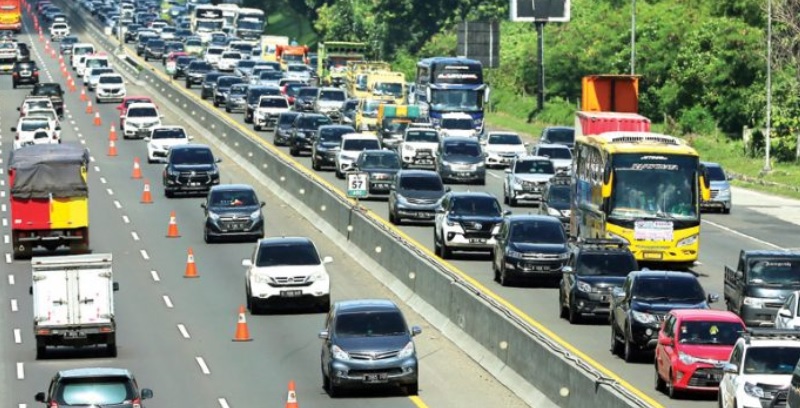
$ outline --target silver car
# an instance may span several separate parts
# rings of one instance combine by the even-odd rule
[[[704,209],[716,209],[725,214],[729,214],[732,207],[732,194],[729,179],[723,168],[718,163],[704,162],[702,164],[706,167],[710,183],[711,193],[711,199],[708,201],[702,201],[700,206]]]
[[[516,159],[509,168],[505,170],[504,189],[504,202],[513,207],[521,200],[540,202],[546,185],[555,174],[555,169],[553,163],[549,158],[540,156],[525,156]]]

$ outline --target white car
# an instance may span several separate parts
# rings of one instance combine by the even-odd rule
[[[180,126],[157,126],[152,131],[150,136],[144,139],[147,143],[147,154],[148,162],[152,163],[165,160],[168,152],[171,147],[179,145],[187,144],[194,138],[191,136],[187,136],[185,129]]]
[[[449,192],[441,200],[435,216],[434,235],[434,252],[444,259],[450,258],[454,250],[461,251],[491,251],[496,243],[496,237],[499,232],[504,216],[509,213],[503,211],[502,206],[493,194],[486,192]]]
[[[485,163],[487,167],[505,167],[509,166],[511,162],[517,158],[527,154],[526,144],[522,140],[518,134],[507,132],[489,132],[487,136],[482,142],[482,147],[485,154],[486,154]]]
[[[314,110],[329,117],[334,120],[338,120],[342,114],[341,110],[342,110],[346,98],[346,94],[344,90],[337,88],[325,87],[323,88],[319,88],[314,103]]]
[[[222,53],[217,63],[217,67],[219,71],[232,72],[239,61],[243,59],[242,54],[236,51],[228,51]]]
[[[439,135],[437,131],[431,128],[425,128],[414,126],[409,128],[404,132],[403,139],[398,146],[402,162],[402,166],[405,168],[412,165],[423,166],[429,167],[435,170],[435,157],[438,150],[439,142]]]
[[[110,62],[107,55],[97,54],[93,54],[84,57],[80,59],[76,71],[77,75],[82,77],[83,80],[86,81],[85,75],[88,69],[92,68],[101,67],[111,67]]]
[[[306,82],[311,80],[311,70],[309,66],[304,64],[288,64],[286,70],[286,78],[294,79],[298,79]]]
[[[58,41],[64,37],[70,35],[70,28],[68,24],[64,22],[56,22],[51,25],[50,30],[50,37],[52,41]]]
[[[13,144],[13,149],[15,150],[27,145],[34,144],[51,144],[60,143],[60,139],[57,137],[55,128],[53,126],[51,121],[46,118],[40,117],[23,117],[18,120],[17,126],[11,128],[11,132],[16,132]]]
[[[774,331],[760,331],[756,329],[749,329],[736,342],[727,363],[723,365],[723,375],[719,386],[718,401],[718,406],[722,408],[739,408],[768,406],[761,401],[770,402],[778,390],[788,388],[792,378],[792,374],[800,357],[800,331],[786,331],[782,333]]]
[[[247,268],[246,275],[246,303],[251,312],[255,314],[268,306],[287,304],[295,305],[301,301],[307,302],[320,311],[327,312],[330,308],[330,277],[325,266],[334,260],[330,257],[320,257],[315,245],[310,239],[303,237],[274,237],[259,240],[251,258],[242,260],[242,265]]]
[[[128,108],[125,116],[122,129],[124,138],[143,138],[149,136],[154,128],[161,125],[161,120],[162,116],[155,105],[151,103],[132,103]]]
[[[31,118],[38,117],[45,118],[51,122],[51,128],[55,129],[55,133],[58,140],[61,140],[61,130],[60,121],[58,116],[56,112],[53,108],[34,108],[29,110],[28,111],[26,116]]]
[[[798,302],[800,302],[800,291],[794,291],[788,298],[782,307],[778,311],[775,317],[775,329],[792,329],[790,330],[800,329],[800,317],[798,307],[799,307]]]
[[[17,109],[22,117],[26,116],[28,112],[34,109],[55,109],[49,97],[42,96],[40,97],[29,97],[24,100],[21,106],[17,108]]]
[[[360,133],[349,133],[342,136],[339,152],[336,154],[335,163],[336,168],[335,173],[338,178],[344,178],[346,172],[353,169],[353,165],[358,158],[361,152],[365,150],[381,150],[381,143],[376,135]]]
[[[537,156],[526,156],[515,159],[505,171],[504,185],[503,189],[504,197],[504,202],[513,207],[521,200],[540,202],[546,185],[555,174],[555,169],[552,162],[549,158]]]
[[[157,22],[153,22],[150,26],[150,30],[151,29],[160,34],[162,32],[163,28],[167,27],[169,25],[165,22],[161,21],[155,21]]]
[[[73,45],[72,51],[72,55],[70,57],[70,65],[73,70],[77,69],[77,65],[79,60],[81,56],[92,54],[95,52],[95,48],[93,44],[85,43],[77,43]]]
[[[253,128],[257,131],[274,125],[281,113],[290,111],[290,107],[287,98],[283,96],[263,95],[259,99],[259,101],[253,115]]]
[[[478,133],[475,128],[473,118],[469,115],[465,113],[447,113],[442,115],[438,128],[443,137],[455,136],[470,137],[477,137]]]
[[[569,174],[571,170],[573,158],[571,150],[568,146],[560,144],[538,144],[532,150],[531,154],[538,156],[548,157],[553,162],[556,172],[563,172]]]
[[[88,69],[85,76],[88,79],[83,83],[89,91],[93,91],[96,88],[100,75],[114,73],[114,69],[107,67],[100,67],[98,68],[94,68]]]
[[[219,62],[224,51],[224,48],[218,47],[210,47],[206,49],[204,56],[204,60],[211,65],[216,67]]]
[[[127,94],[125,82],[121,75],[113,73],[100,75],[96,89],[95,98],[97,103],[116,101],[121,102]]]

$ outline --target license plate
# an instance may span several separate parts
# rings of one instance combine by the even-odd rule
[[[485,244],[487,241],[487,239],[483,238],[470,238],[469,241],[469,243],[480,244]]]
[[[22,76],[30,76],[31,74],[31,72],[29,71],[21,71],[20,74]]]
[[[662,253],[656,252],[644,252],[643,254],[643,258],[646,259],[662,259],[663,256]]]
[[[417,218],[427,218],[431,216],[427,213],[421,212],[417,212],[413,215]]]
[[[81,338],[85,338],[86,336],[86,334],[82,332],[71,331],[65,333],[65,337],[68,338],[74,339]]]
[[[431,154],[428,152],[420,152],[416,154],[418,155],[416,156],[421,157],[431,157]]]
[[[383,183],[376,183],[375,185],[374,183],[374,188],[377,189],[387,189],[389,188],[389,184]]]
[[[386,373],[377,373],[375,374],[368,374],[364,375],[363,381],[366,383],[384,383],[388,381],[388,374]]]
[[[302,290],[288,290],[286,291],[280,291],[280,296],[283,297],[298,297],[302,296]]]
[[[200,186],[200,183],[198,182],[190,182],[189,185],[192,186]]]

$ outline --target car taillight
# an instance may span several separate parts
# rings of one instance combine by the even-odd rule
[[[57,408],[59,407],[57,402],[55,401],[51,401],[49,405],[50,408]]]
[[[137,398],[132,401],[132,408],[141,408],[141,399]]]
[[[17,77],[19,74],[17,72],[13,72],[12,75],[13,77]]]
[[[39,76],[39,72],[38,71],[34,71],[33,74],[33,76],[37,77]]]
[[[15,140],[19,140],[20,136],[19,138],[19,133],[16,133],[15,138]]]

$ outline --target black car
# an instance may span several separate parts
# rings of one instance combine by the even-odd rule
[[[253,123],[253,115],[259,102],[261,96],[280,96],[280,89],[273,86],[266,86],[252,85],[248,87],[248,91],[246,97],[246,105],[244,119],[244,123]]]
[[[256,241],[264,236],[264,221],[261,209],[266,203],[259,201],[255,191],[252,186],[241,184],[225,184],[212,187],[207,195],[205,203],[201,203],[205,216],[204,239],[207,244],[223,238],[242,238]]]
[[[225,105],[225,112],[230,113],[236,111],[244,110],[246,107],[246,97],[248,90],[248,84],[244,83],[240,83],[232,86],[231,87],[226,98]]]
[[[626,278],[621,288],[615,288],[612,292],[609,317],[611,329],[611,354],[622,355],[626,362],[634,362],[642,351],[653,351],[657,343],[659,329],[668,312],[674,309],[709,309],[709,303],[715,302],[718,296],[705,293],[698,279],[693,273],[688,272],[643,270],[631,272]]]
[[[194,84],[203,84],[206,74],[214,70],[212,65],[207,62],[201,60],[195,59],[188,64],[184,71],[185,81],[185,86],[188,90]]]
[[[169,198],[173,197],[176,192],[197,193],[207,193],[214,185],[218,185],[220,181],[219,169],[217,165],[222,159],[216,159],[208,146],[200,144],[186,144],[171,147],[168,152],[165,166],[162,177],[165,196]]]
[[[314,139],[312,149],[312,168],[317,171],[321,170],[324,166],[330,166],[335,167],[335,161],[336,155],[340,149],[341,140],[343,135],[349,133],[355,133],[355,129],[351,126],[343,125],[325,125],[320,126]],[[276,139],[277,137],[278,127],[276,127]]]
[[[370,195],[384,195],[389,194],[392,186],[393,186],[396,173],[401,169],[400,159],[397,152],[389,150],[366,150],[361,152],[354,164],[354,171],[358,171],[367,173],[369,177],[368,182],[368,191]]]
[[[63,117],[64,111],[64,92],[59,83],[36,83],[29,96],[45,96],[49,97],[59,117]]]
[[[437,172],[424,170],[401,170],[396,174],[394,186],[391,190],[388,201],[389,215],[389,221],[398,226],[405,220],[410,220],[415,222],[426,221],[431,221],[435,218],[436,210],[442,197],[449,191],[449,187],[445,187]]]
[[[297,93],[295,100],[294,109],[297,111],[314,111],[314,104],[317,97],[319,87],[302,87]]]
[[[503,211],[502,206],[493,194],[486,192],[448,192],[442,199],[436,210],[433,241],[435,254],[444,259],[451,258],[454,251],[474,251],[491,252],[494,247],[495,236],[500,227],[504,216],[511,213]]]
[[[127,25],[125,29],[123,39],[124,43],[130,43],[136,41],[137,31],[144,26],[140,25],[142,24],[132,23]]]
[[[610,302],[613,289],[622,285],[629,272],[639,269],[634,256],[625,243],[620,240],[596,239],[582,239],[573,246],[567,265],[563,269],[564,274],[561,281],[559,293],[560,317],[568,319],[571,324],[579,323],[584,316],[597,317],[606,317],[610,309]]]
[[[143,56],[145,53],[145,49],[150,40],[159,40],[163,42],[159,37],[156,32],[148,29],[147,31],[141,32],[137,35],[136,52],[137,56]]]
[[[538,208],[540,214],[553,216],[559,219],[568,235],[570,231],[570,213],[571,209],[570,205],[570,189],[571,177],[567,176],[558,175],[550,179],[542,193],[542,198]]]
[[[35,85],[39,83],[39,69],[34,61],[30,61],[28,62],[15,62],[12,68],[12,86],[15,90],[21,84]]]
[[[196,60],[196,57],[190,56],[180,56],[175,59],[175,70],[173,74],[173,79],[175,79],[186,76],[186,71],[190,63]]]
[[[287,111],[280,114],[276,122],[273,139],[273,144],[277,146],[286,146],[288,143],[292,133],[295,120],[301,113],[294,111]]]
[[[17,54],[17,58],[16,60],[20,62],[24,62],[31,61],[30,50],[27,44],[22,42],[18,42],[16,43],[18,52]]]
[[[340,119],[341,123],[354,124],[355,120],[356,112],[359,105],[359,99],[347,99],[343,105],[342,110],[342,115]]]
[[[74,45],[79,42],[78,36],[73,35],[70,35],[63,37],[59,44],[59,50],[62,55],[68,55],[72,53],[72,49]]]
[[[225,75],[217,79],[213,94],[213,103],[215,107],[219,107],[221,105],[226,103],[228,96],[228,94],[232,86],[238,84],[243,84],[245,83],[243,78],[236,76],[229,75]]]
[[[150,59],[161,60],[166,54],[166,42],[159,38],[151,38],[146,44],[144,48],[143,57],[145,61],[149,61]]]
[[[575,137],[575,129],[571,127],[555,126],[557,127],[548,127],[543,130],[540,137],[540,143],[551,144],[559,144],[568,146],[570,149],[574,149]]]
[[[301,113],[295,120],[293,125],[292,132],[288,141],[291,156],[297,156],[302,152],[306,151],[311,152],[314,138],[320,126],[331,124],[331,119],[326,115],[315,113]]]
[[[153,398],[153,391],[147,388],[140,389],[136,380],[129,370],[118,368],[79,368],[59,371],[52,379],[46,392],[40,392],[35,395],[35,400],[45,404],[49,407],[64,407],[113,406],[119,407],[128,406],[144,407],[142,400]]]
[[[212,71],[205,74],[204,78],[201,84],[201,91],[200,95],[202,99],[208,99],[214,97],[214,92],[216,85],[218,79],[226,75],[227,74],[217,71]]]
[[[541,282],[558,282],[561,278],[563,268],[566,264],[569,257],[569,248],[566,236],[559,220],[553,217],[538,215],[514,215],[503,220],[494,242],[492,268],[495,280],[503,286],[507,286],[518,280],[529,280]]]

